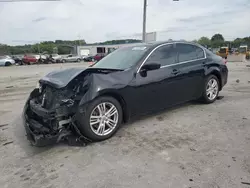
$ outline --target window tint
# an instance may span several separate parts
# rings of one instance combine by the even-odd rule
[[[176,52],[173,46],[174,45],[168,45],[160,47],[153,52],[148,59],[146,63],[160,63],[162,67],[163,66],[173,64],[175,63],[176,57]]]
[[[177,44],[176,46],[179,57],[179,62],[181,62],[193,60],[202,58],[206,57],[204,55],[204,53],[203,49],[194,45],[186,44]]]

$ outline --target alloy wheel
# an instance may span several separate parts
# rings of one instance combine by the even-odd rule
[[[100,136],[105,136],[111,133],[116,127],[118,123],[119,114],[117,109],[116,106],[111,103],[107,102],[104,102],[99,104],[92,110],[89,121],[91,130],[97,135]]]
[[[207,84],[206,90],[206,94],[208,98],[211,102],[213,100],[217,97],[218,91],[219,89],[217,80],[213,78],[209,80]]]

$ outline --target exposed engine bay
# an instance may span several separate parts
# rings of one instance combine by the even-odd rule
[[[103,75],[107,74],[113,71],[91,69],[87,71],[80,71],[76,69],[68,69],[63,73],[62,71],[51,74],[49,74],[39,81],[39,87],[32,91],[29,98],[26,103],[24,110],[23,117],[28,139],[31,141],[32,145],[41,146],[49,145],[63,141],[67,141],[69,145],[77,145],[84,146],[92,140],[90,140],[82,135],[77,126],[76,119],[76,114],[79,110],[79,104],[83,99],[84,96],[93,84],[94,75],[102,74]],[[62,74],[63,78],[59,79]],[[93,92],[92,88],[91,92]]]

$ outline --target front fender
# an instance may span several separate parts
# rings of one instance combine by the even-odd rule
[[[80,107],[90,102],[99,96],[103,95],[107,93],[114,93],[119,94],[119,91],[126,87],[128,83],[128,81],[126,80],[124,81],[121,77],[119,81],[119,79],[113,75],[104,75],[92,74],[88,79],[88,88],[87,92],[83,95],[79,103],[79,105]]]

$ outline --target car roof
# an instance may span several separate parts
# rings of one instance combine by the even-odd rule
[[[189,42],[184,40],[170,40],[166,41],[156,41],[152,42],[144,43],[139,44],[131,45],[132,47],[135,46],[141,46],[152,47],[156,47],[163,44],[167,44],[170,43],[168,44],[177,43],[182,43],[191,44],[195,45],[200,46],[199,44],[193,42]]]
[[[141,43],[131,44],[132,45],[121,47],[124,48],[139,47],[147,47],[148,50],[151,50],[157,47],[158,46],[165,44],[181,43],[195,45],[203,49],[204,49],[204,47],[196,43],[192,42],[190,42],[182,40],[170,40],[166,41],[157,41],[145,43]]]

